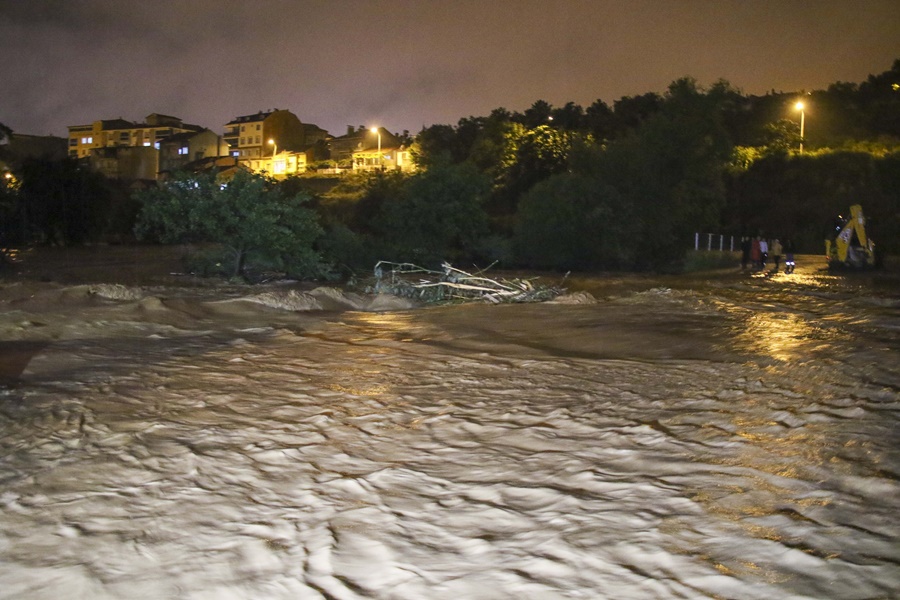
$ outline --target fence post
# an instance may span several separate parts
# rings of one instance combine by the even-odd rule
[[[713,234],[711,233],[708,234],[708,239],[707,250],[710,251],[711,251],[712,244],[712,240]]]
[[[695,251],[698,250],[699,250],[699,232],[696,232],[695,235]]]

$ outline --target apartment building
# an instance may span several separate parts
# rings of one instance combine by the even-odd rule
[[[204,129],[200,131],[185,132],[172,135],[159,141],[159,172],[170,174],[183,169],[191,163],[204,159],[228,156],[228,146],[223,137],[208,129]]]
[[[152,147],[158,149],[161,140],[174,134],[201,131],[203,127],[183,123],[181,118],[154,113],[147,116],[143,123],[132,122],[123,119],[99,120],[87,125],[68,126],[68,155],[73,158],[89,158],[93,150],[112,147]]]
[[[274,109],[237,117],[225,125],[225,131],[223,137],[228,145],[230,154],[239,160],[242,165],[254,172],[265,172],[277,178],[304,172],[308,161],[313,160],[316,146],[324,143],[328,136],[328,132],[313,124],[302,123],[298,117],[288,110]]]
[[[255,114],[237,117],[225,125],[224,139],[228,144],[231,155],[243,159],[257,159],[277,153],[278,149],[293,151],[304,149],[326,139],[328,132],[315,125],[302,123],[298,117],[288,110],[273,109],[268,111],[260,111]]]

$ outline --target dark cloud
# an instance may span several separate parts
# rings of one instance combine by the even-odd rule
[[[117,117],[138,120],[153,112],[172,114],[219,131],[232,117],[274,107],[292,109],[301,119],[340,134],[347,125],[378,123],[396,131],[486,114],[498,106],[521,111],[540,98],[558,106],[570,101],[586,106],[599,98],[611,103],[622,96],[662,90],[674,79],[689,74],[705,85],[722,78],[748,93],[818,89],[836,81],[858,81],[889,68],[900,53],[896,43],[900,14],[893,0],[769,0],[712,2],[672,0],[456,0],[450,3],[425,0],[266,0],[259,2],[196,0],[0,1],[0,55],[4,56],[0,120],[19,132],[66,134],[66,126]]]

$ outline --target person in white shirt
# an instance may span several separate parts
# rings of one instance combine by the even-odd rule
[[[763,270],[765,269],[768,255],[768,243],[766,239],[762,238],[760,240],[760,269]]]

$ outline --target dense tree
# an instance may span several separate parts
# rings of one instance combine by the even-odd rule
[[[504,183],[512,195],[517,196],[526,191],[534,184],[566,169],[572,142],[572,135],[544,124],[524,132],[516,141],[514,159],[506,170]]]
[[[877,75],[870,75],[867,80],[859,85],[859,92],[860,102],[864,107],[864,112],[869,131],[873,133],[900,138],[900,59],[896,59],[889,70]]]
[[[553,109],[551,113],[551,119],[548,124],[555,128],[573,132],[582,130],[584,127],[585,114],[583,108],[573,102],[569,102],[562,107]]]
[[[22,228],[19,233],[23,243],[39,242],[57,245],[78,245],[86,242],[99,240],[106,231],[111,207],[111,190],[105,178],[100,174],[90,170],[74,160],[25,159],[22,163],[20,172],[17,211]]]
[[[398,261],[408,261],[435,267],[445,260],[453,262],[478,256],[480,244],[488,234],[488,223],[483,204],[489,190],[489,181],[470,164],[437,166],[410,179],[403,193],[388,199],[376,219],[377,233],[376,242],[384,254],[382,258]]]
[[[642,95],[625,97],[615,101],[613,107],[613,111],[619,126],[626,129],[635,129],[658,111],[662,104],[662,97],[655,93],[647,93]]]
[[[157,239],[165,243],[208,243],[221,250],[229,265],[226,273],[234,277],[244,276],[249,262],[280,269],[292,275],[308,277],[319,273],[320,258],[312,248],[321,231],[316,214],[303,205],[310,199],[304,192],[288,198],[269,180],[261,176],[239,171],[230,182],[220,183],[213,174],[181,176],[156,188],[137,194],[143,206],[136,229],[139,239]]]
[[[411,151],[413,159],[419,168],[427,168],[436,165],[454,162],[454,156],[458,153],[456,141],[456,131],[452,125],[436,124],[422,130],[417,136],[416,141],[413,145]]]
[[[504,109],[495,109],[484,122],[480,134],[473,144],[468,160],[478,169],[487,175],[495,185],[499,185],[506,169],[515,162],[515,156],[519,142],[525,131],[524,126],[512,120],[512,115]]]
[[[323,235],[316,244],[326,261],[334,266],[338,274],[352,275],[362,270],[369,270],[383,255],[376,223],[387,200],[399,198],[405,194],[409,176],[398,172],[378,171],[343,176],[339,184],[323,195],[315,205],[324,229]]]
[[[725,203],[724,172],[731,155],[731,146],[722,122],[721,93],[705,93],[692,79],[684,78],[671,84],[657,111],[630,134],[611,143],[592,167],[603,181],[615,187],[627,203],[634,207],[634,217],[638,222],[637,242],[639,250],[635,256],[635,268],[665,269],[679,262],[688,247],[691,233],[717,227],[721,210]]]
[[[619,129],[613,110],[604,102],[598,99],[586,109],[584,120],[586,131],[601,143],[614,137]]]
[[[762,139],[762,146],[764,146],[766,153],[785,153],[798,148],[801,141],[799,124],[795,121],[787,119],[780,119],[780,120],[767,124],[764,128]]]
[[[546,269],[615,269],[633,266],[635,257],[638,225],[631,207],[615,188],[590,175],[563,173],[537,183],[521,200],[515,228],[514,247],[516,261],[524,266]]]
[[[526,128],[531,129],[548,124],[553,114],[553,106],[544,100],[537,100],[533,105],[526,110],[519,120]]]

